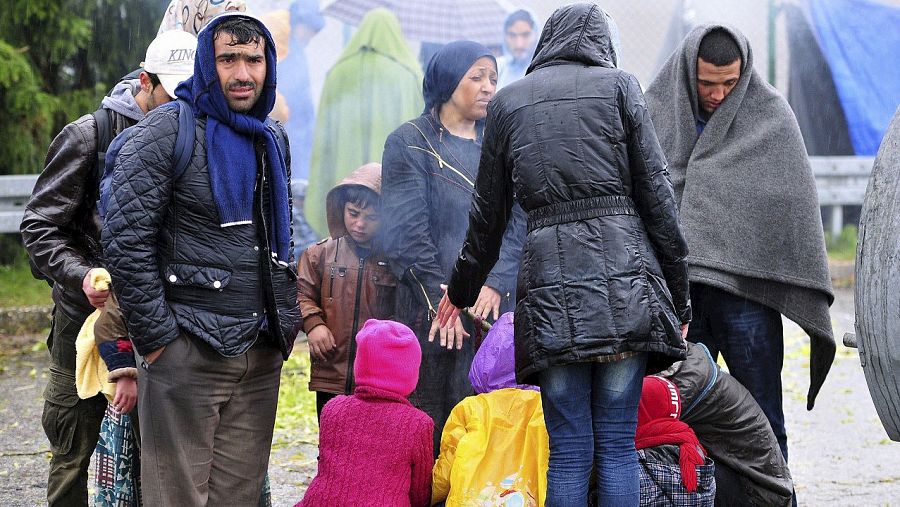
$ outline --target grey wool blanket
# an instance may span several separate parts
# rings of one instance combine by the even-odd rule
[[[723,26],[734,38],[743,54],[741,77],[729,95],[709,119],[702,134],[697,133],[697,53],[703,36],[720,25],[708,25],[695,28],[674,52],[646,92],[648,108],[666,157],[689,250],[690,282],[707,284],[771,307],[800,325],[811,338],[810,383],[806,406],[810,410],[833,362],[835,347],[829,311],[833,299],[816,188],[797,121],[784,98],[754,71],[750,42],[739,31]]]

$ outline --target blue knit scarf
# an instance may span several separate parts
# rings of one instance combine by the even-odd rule
[[[288,198],[288,181],[285,154],[281,152],[274,133],[264,123],[274,105],[276,82],[276,58],[275,45],[271,35],[262,23],[245,14],[228,12],[217,16],[198,35],[194,75],[177,87],[176,96],[191,103],[196,116],[207,116],[206,137],[206,154],[212,193],[217,205],[222,227],[253,224],[254,190],[258,168],[254,139],[264,139],[270,205],[268,216],[269,243],[277,260],[288,262],[290,249],[290,212]],[[242,16],[257,22],[265,36],[265,53],[267,73],[259,99],[248,113],[239,113],[230,109],[221,87],[215,64],[214,37],[215,27],[224,20],[234,16]]]

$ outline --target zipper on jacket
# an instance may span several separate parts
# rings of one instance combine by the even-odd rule
[[[439,168],[443,169],[445,166],[459,176],[474,188],[475,183],[458,169],[454,167],[443,158],[434,147],[423,131],[413,122],[406,122],[413,126],[422,136],[425,141],[428,145],[429,149],[425,149],[417,146],[409,145],[408,148],[425,152],[434,157],[438,161]],[[441,127],[439,134],[439,142],[442,142],[443,127]]]
[[[361,293],[363,285],[366,257],[360,257],[355,300],[353,323],[350,337],[348,359],[348,370],[345,390],[345,394],[351,394],[354,382],[353,366],[355,361],[356,345],[355,337],[358,330],[361,299]]]
[[[254,190],[254,194],[258,197],[257,211],[259,215],[259,222],[260,226],[257,230],[257,239],[265,246],[259,267],[261,280],[268,282],[261,287],[262,297],[264,304],[265,320],[270,338],[274,341],[279,350],[283,346],[275,340],[281,335],[281,330],[273,327],[273,318],[275,326],[280,327],[279,311],[274,296],[274,279],[271,264],[281,262],[274,257],[273,246],[270,241],[264,193],[267,187],[266,171],[267,172],[266,156],[261,156],[259,171]],[[272,290],[266,290],[266,284]],[[274,206],[270,200],[269,207]],[[271,315],[273,309],[275,314]]]
[[[427,292],[422,284],[415,274],[412,268],[410,266],[409,272],[421,289],[426,302],[429,308],[428,315],[428,320],[431,321],[438,314],[434,307],[428,296]]]
[[[338,253],[341,247],[340,242],[341,238],[338,238],[334,257],[330,269],[329,294],[329,298],[334,299],[334,292],[335,268],[335,264],[337,263]]]
[[[330,272],[329,293],[329,298],[333,299],[333,289],[335,277],[335,268],[333,264],[330,268]]]

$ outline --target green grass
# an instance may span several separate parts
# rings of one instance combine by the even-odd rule
[[[23,251],[23,257],[17,257],[11,265],[0,265],[0,308],[42,305],[52,305],[51,294],[51,289],[45,281],[34,279],[32,275]]]
[[[833,237],[830,231],[825,231],[826,247],[829,258],[834,260],[851,261],[855,260],[856,252],[858,228],[853,225],[845,225],[838,237]]]
[[[299,443],[309,443],[316,444],[318,440],[318,426],[316,414],[316,403],[315,394],[308,389],[310,366],[309,356],[305,349],[298,346],[283,367],[276,420],[276,439],[273,446],[289,446]]]

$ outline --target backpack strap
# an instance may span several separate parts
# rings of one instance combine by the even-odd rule
[[[103,173],[103,169],[105,165],[106,153],[109,146],[115,136],[113,132],[112,122],[107,109],[102,107],[92,113],[95,122],[96,144],[97,159],[96,170],[95,174],[99,177]]]
[[[178,224],[177,203],[177,194],[175,190],[177,182],[184,174],[189,165],[195,147],[196,127],[195,116],[191,104],[180,98],[165,105],[169,107],[176,107],[178,111],[178,128],[173,152],[174,160],[174,165],[172,173],[171,202],[171,209],[170,216],[172,221],[171,226],[177,240],[172,242],[169,254],[171,259],[176,258],[175,245],[177,244]]]
[[[189,103],[182,99],[177,99],[177,105],[179,109],[178,120],[179,123],[174,150],[175,164],[173,174],[173,182],[178,180],[184,173],[188,166],[195,147],[195,118],[192,107]]]

